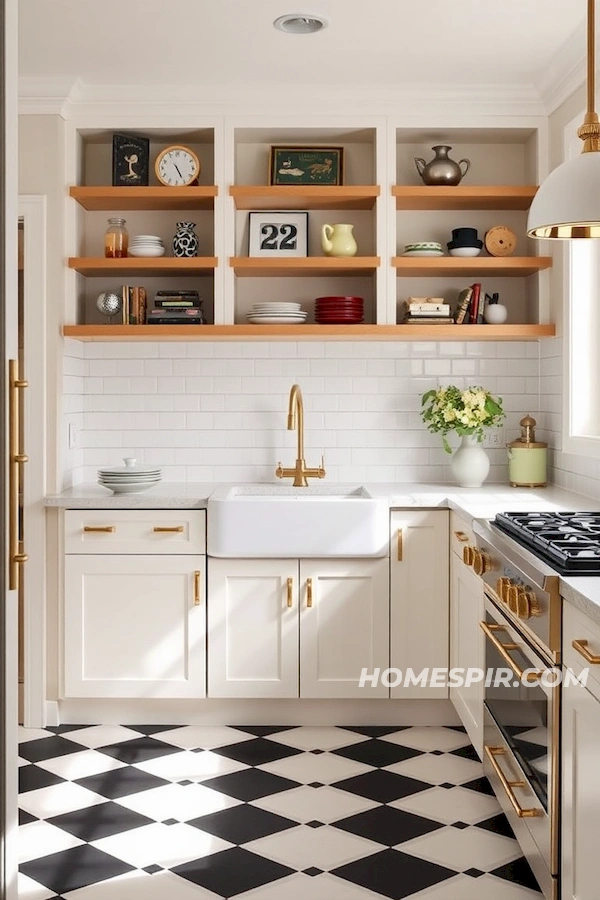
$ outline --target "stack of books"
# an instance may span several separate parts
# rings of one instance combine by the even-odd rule
[[[481,324],[485,321],[483,316],[485,303],[485,294],[480,283],[474,283],[460,292],[458,299],[455,315],[455,320],[456,324]]]
[[[145,324],[146,318],[147,296],[146,289],[142,286],[123,285],[121,289],[122,293],[122,324],[127,325],[141,325]]]
[[[405,302],[405,313],[402,324],[453,324],[453,320],[450,307],[442,298],[429,297],[423,298],[417,298],[409,297]]]
[[[205,319],[202,308],[202,302],[197,291],[175,290],[158,291],[154,298],[154,309],[150,310],[147,316],[147,324],[175,325],[188,324],[198,325],[205,324]]]

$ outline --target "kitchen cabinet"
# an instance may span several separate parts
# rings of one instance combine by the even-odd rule
[[[600,807],[600,777],[598,769],[598,748],[600,744],[600,689],[598,683],[600,668],[600,628],[586,616],[564,601],[563,613],[564,669],[570,668],[579,676],[583,668],[590,667],[586,686],[572,681],[563,683],[562,700],[562,748],[561,752],[562,802],[562,860],[561,893],[562,900],[597,900],[600,875],[600,861],[598,857],[598,811]],[[589,663],[573,645],[573,641],[584,642],[584,648],[598,661]]]
[[[482,581],[464,561],[463,551],[474,546],[475,540],[469,524],[452,512],[450,516],[450,540],[452,549],[450,563],[450,667],[465,670],[484,667],[485,639],[479,623],[484,617],[484,598]],[[450,688],[450,698],[469,737],[480,758],[483,754],[483,726],[484,696],[483,683],[479,681]]]
[[[448,605],[449,561],[448,510],[395,510],[391,511],[390,576],[391,627],[390,642],[390,664],[393,669],[399,669],[403,675],[403,683],[391,687],[391,696],[399,698],[447,698],[448,687],[409,685],[405,683],[406,672],[410,668],[416,674],[427,668],[448,668],[448,655],[449,609]]]
[[[389,582],[388,559],[250,560],[217,559],[210,557],[208,561],[208,694],[212,697],[338,698],[388,696],[388,688],[380,683],[377,688],[360,688],[358,683],[363,668],[387,668],[389,664]]]
[[[199,698],[205,696],[206,638],[205,616],[206,610],[205,511],[143,510],[70,510],[65,512],[64,613],[64,696],[68,698]]]

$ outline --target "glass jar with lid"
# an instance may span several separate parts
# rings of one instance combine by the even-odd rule
[[[122,258],[127,257],[128,247],[128,233],[125,225],[126,219],[118,217],[108,218],[108,226],[105,235],[105,240],[104,245],[105,249],[104,254],[106,258]]]

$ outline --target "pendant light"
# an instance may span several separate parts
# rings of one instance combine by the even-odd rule
[[[595,109],[595,0],[588,0],[587,17],[587,110],[584,120],[577,133],[584,143],[581,155],[574,159],[566,161],[553,170],[540,187],[530,207],[527,225],[527,236],[543,239],[561,239],[600,238],[600,121]]]

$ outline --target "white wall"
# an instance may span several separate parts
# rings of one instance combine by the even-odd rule
[[[481,384],[500,395],[508,412],[506,432],[507,441],[518,435],[518,420],[528,412],[536,416],[539,405],[539,363],[537,343],[495,342],[297,342],[81,343],[68,340],[65,387],[72,410],[80,389],[83,393],[83,427],[80,452],[68,474],[69,482],[95,481],[97,468],[120,464],[123,456],[134,455],[142,462],[160,465],[165,481],[272,481],[278,460],[289,466],[295,460],[296,434],[285,430],[290,385],[298,381],[305,397],[306,463],[316,466],[323,448],[328,478],[335,481],[402,482],[451,480],[440,438],[427,432],[419,414],[421,393],[441,383]],[[507,481],[506,449],[490,449],[491,481]]]

